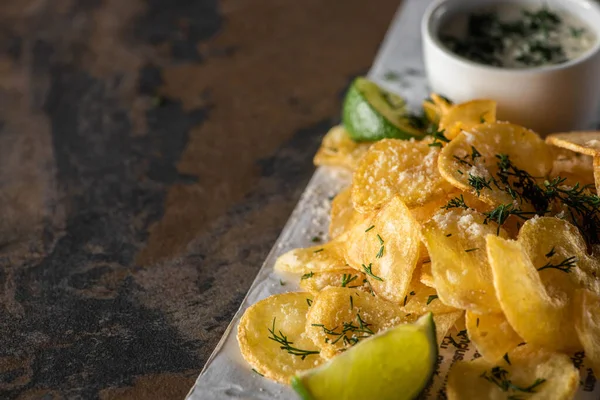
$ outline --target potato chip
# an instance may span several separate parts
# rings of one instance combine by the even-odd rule
[[[421,266],[420,282],[427,286],[431,288],[435,288],[435,284],[433,278],[433,276],[431,270],[431,262],[429,258],[427,258],[427,259],[423,261],[422,268]]]
[[[474,127],[468,132],[463,131],[442,149],[438,162],[441,175],[453,185],[461,190],[477,195],[483,201],[495,206],[502,204],[513,204],[513,198],[506,191],[498,189],[494,183],[498,169],[499,155],[508,156],[511,162],[517,167],[528,172],[533,176],[540,177],[548,176],[553,164],[552,151],[536,133],[520,126],[507,123],[488,123]]]
[[[575,302],[575,328],[579,339],[583,346],[587,360],[589,360],[596,376],[600,376],[600,296],[588,290],[581,289],[576,291]]]
[[[478,351],[487,361],[496,362],[502,358],[505,354],[518,346],[523,340],[515,331],[502,313],[492,314],[477,314],[467,311],[466,314],[466,327],[470,340],[475,344]]]
[[[400,304],[403,300],[411,280],[413,272],[419,260],[419,250],[421,245],[419,224],[413,217],[410,211],[398,196],[394,198],[372,218],[356,226],[348,233],[346,255],[346,262],[352,267],[366,274],[367,278],[375,292],[384,299]]]
[[[441,112],[438,106],[436,105],[432,102],[428,100],[425,100],[422,104],[423,109],[425,116],[427,120],[435,124],[438,124],[441,117]]]
[[[352,205],[351,196],[351,190],[349,186],[335,196],[331,204],[331,214],[329,230],[329,235],[331,239],[334,239],[350,229],[352,226],[361,222],[365,219],[365,215],[357,212]]]
[[[449,109],[452,105],[452,103],[447,99],[435,93],[432,93],[430,97],[434,105],[438,108],[441,117],[442,116],[449,110]]]
[[[409,287],[409,292],[405,297],[403,303],[405,312],[410,314],[421,315],[431,311],[434,315],[460,311],[455,308],[447,305],[439,301],[436,290],[423,284],[420,280],[421,275],[419,269],[416,269],[413,278]]]
[[[430,202],[421,206],[414,207],[410,209],[415,219],[421,224],[423,224],[431,219],[439,210],[444,208],[449,202],[462,199],[467,206],[475,210],[483,213],[491,210],[493,207],[486,203],[480,200],[475,196],[467,192],[463,192],[457,189],[450,193],[445,197],[439,197]]]
[[[316,346],[320,348],[322,357],[329,358],[382,330],[406,322],[410,321],[400,307],[372,295],[355,289],[333,287],[329,287],[324,289],[316,296],[308,313],[306,323],[306,332]]]
[[[553,166],[550,176],[551,178],[558,177],[566,178],[565,185],[573,186],[578,182],[581,186],[595,183],[595,176],[594,171],[593,158],[590,156],[573,152],[562,148],[553,148],[554,157]]]
[[[276,270],[301,274],[309,274],[318,272],[335,271],[343,270],[348,268],[344,258],[344,236],[327,243],[307,248],[294,249],[280,256],[275,263],[274,268]]]
[[[466,321],[465,312],[463,312],[462,316],[454,323],[454,327],[459,333],[466,332],[467,330],[466,325]]]
[[[443,340],[447,335],[450,329],[454,326],[456,322],[460,320],[464,313],[463,311],[454,311],[454,312],[439,314],[434,314],[434,321],[436,325],[436,337],[438,345],[442,345],[441,344]]]
[[[525,345],[518,347],[507,355],[508,360],[502,360],[496,363],[490,362],[482,358],[471,361],[460,361],[454,364],[450,370],[447,383],[447,395],[449,400],[466,400],[470,399],[485,400],[513,399],[550,400],[565,400],[572,399],[576,394],[579,384],[579,373],[567,355],[550,352]]]
[[[492,235],[487,235],[487,251],[494,278],[494,286],[503,311],[514,330],[528,343],[554,350],[567,351],[580,349],[580,345],[572,323],[572,312],[570,298],[563,292],[553,293],[546,290],[540,275],[521,243]]]
[[[237,337],[241,352],[245,360],[259,373],[270,379],[287,384],[292,376],[297,373],[320,365],[324,360],[319,353],[319,349],[306,334],[306,317],[312,295],[308,293],[297,292],[274,295],[258,302],[247,309],[239,322]]]
[[[454,190],[452,186],[441,177],[437,165],[437,161],[440,151],[439,147],[430,147],[431,139],[426,139],[421,141],[411,140],[385,139],[374,144],[363,158],[353,176],[352,187],[352,199],[354,206],[359,212],[364,213],[380,208],[396,195],[400,197],[409,207],[423,205]]]
[[[550,135],[546,138],[546,142],[552,145],[579,153],[591,156],[596,156],[600,155],[600,131],[591,131],[587,132],[576,132],[558,133]]]
[[[352,140],[343,126],[334,126],[324,137],[321,145],[314,158],[314,164],[317,166],[338,166],[346,168],[352,171],[356,169],[360,160],[364,156],[372,143],[359,143]]]
[[[434,285],[442,302],[453,307],[480,313],[501,312],[494,288],[492,276],[485,249],[485,234],[497,234],[506,237],[506,233],[493,222],[483,223],[486,217],[473,210],[451,209],[437,214],[424,226],[422,233],[431,261],[431,271],[434,281]]]
[[[546,138],[546,142],[560,148],[567,149],[573,152],[594,157],[593,168],[594,181],[597,192],[600,187],[600,157],[600,131],[591,131],[589,132],[572,132],[552,134]]]
[[[316,295],[320,291],[329,286],[340,287],[344,287],[370,292],[370,287],[364,274],[351,268],[346,268],[345,270],[322,272],[305,275],[300,281],[300,287],[304,290]]]
[[[525,222],[519,233],[518,239],[524,250],[540,273],[540,277],[547,291],[555,294],[562,293],[570,298],[576,288],[587,288],[600,294],[600,260],[596,257],[592,257],[587,254],[587,245],[579,230],[572,224],[562,219],[551,217],[542,217],[529,220]]]
[[[461,130],[469,130],[479,124],[496,122],[496,112],[497,102],[490,100],[473,100],[466,102],[450,106],[441,118],[439,124],[439,130],[445,130],[445,136],[449,139],[453,139],[459,134]]]

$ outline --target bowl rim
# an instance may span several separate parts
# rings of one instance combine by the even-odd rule
[[[596,33],[596,42],[590,49],[578,57],[563,63],[525,68],[508,68],[478,63],[460,56],[456,54],[442,44],[432,26],[433,16],[438,9],[443,5],[448,4],[453,4],[454,10],[464,2],[460,0],[434,0],[427,8],[421,22],[421,32],[423,39],[430,42],[447,57],[453,61],[465,67],[477,69],[490,72],[517,75],[528,75],[559,71],[567,69],[584,63],[593,58],[600,53],[600,29]],[[566,9],[572,8],[574,4],[592,9],[597,14],[600,25],[600,3],[588,0],[571,0],[568,2],[564,2]],[[512,0],[513,3],[519,3],[523,0]]]

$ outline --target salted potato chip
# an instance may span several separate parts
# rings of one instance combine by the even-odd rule
[[[505,354],[518,346],[523,340],[515,331],[502,313],[492,314],[477,314],[467,311],[466,314],[466,328],[470,339],[476,346],[478,351],[487,361],[496,362],[502,358]]]
[[[587,245],[578,228],[564,220],[552,217],[541,217],[526,221],[520,230],[518,239],[535,267],[539,271],[541,279],[547,291],[554,294],[562,293],[570,298],[576,288],[587,288],[600,294],[600,260],[587,254]]]
[[[576,291],[575,302],[575,328],[579,339],[583,346],[586,357],[591,363],[594,372],[596,376],[600,376],[600,296],[588,290],[581,289]]]
[[[380,208],[394,196],[399,196],[409,207],[413,207],[425,204],[440,196],[444,196],[455,189],[440,175],[437,165],[437,161],[440,151],[439,147],[430,147],[431,139],[415,140],[384,139],[374,144],[363,158],[353,176],[352,187],[352,199],[354,206],[359,212],[364,213]]]
[[[329,235],[331,239],[334,239],[348,230],[353,226],[361,222],[365,219],[365,215],[357,212],[352,205],[351,196],[351,188],[349,187],[343,190],[335,196],[331,204],[331,215],[329,229]]]
[[[600,156],[600,131],[590,131],[588,132],[576,132],[558,133],[550,135],[546,138],[546,142],[552,145],[570,150],[575,152],[592,156]]]
[[[422,104],[423,109],[425,116],[427,120],[435,124],[438,124],[441,116],[441,112],[439,109],[439,107],[432,102],[427,100],[425,100]]]
[[[436,289],[440,299],[443,303],[458,308],[480,313],[487,313],[500,312],[500,305],[497,299],[493,284],[493,280],[485,249],[485,234],[498,234],[506,238],[506,233],[493,222],[484,223],[485,217],[481,214],[473,210],[457,209],[451,209],[437,213],[424,227],[422,233],[431,261],[431,271]]]
[[[268,378],[285,384],[289,383],[290,378],[299,372],[315,367],[324,362],[317,347],[306,333],[306,318],[309,307],[307,300],[313,300],[310,293],[297,292],[274,295],[258,302],[247,309],[239,322],[237,337],[241,352],[245,360],[258,372]]]
[[[347,268],[339,271],[331,271],[309,274],[305,275],[300,281],[300,287],[304,290],[316,295],[320,291],[329,286],[339,287],[343,287],[370,292],[370,287],[364,274],[351,268]]]
[[[573,152],[562,148],[553,148],[554,158],[552,170],[550,174],[551,178],[557,177],[566,178],[565,185],[574,186],[577,182],[581,186],[595,183],[595,176],[594,172],[595,168],[593,162],[593,158],[590,156]]]
[[[355,170],[361,158],[364,156],[372,143],[359,143],[352,140],[343,126],[334,126],[324,137],[321,145],[314,158],[314,164],[318,166],[338,166],[346,168],[352,171]]]
[[[428,312],[432,312],[434,315],[460,311],[455,308],[447,305],[439,301],[436,290],[423,284],[420,280],[421,276],[420,270],[416,269],[409,288],[409,292],[405,297],[403,304],[404,312],[417,315],[422,315]]]
[[[588,132],[575,132],[559,133],[550,135],[546,138],[546,142],[552,145],[578,153],[594,157],[593,171],[597,192],[600,187],[600,131],[590,131]]]
[[[551,400],[568,400],[573,399],[577,391],[579,383],[579,374],[568,356],[530,347],[526,345],[518,347],[508,354],[509,363],[505,360],[495,363],[479,358],[473,361],[459,361],[452,366],[448,375],[447,388],[447,395],[449,400],[466,400],[470,399],[485,400],[514,399]]]
[[[464,313],[463,311],[454,311],[454,312],[439,314],[434,314],[434,321],[436,325],[436,337],[438,345],[439,346],[450,330],[460,319]]]
[[[355,289],[333,287],[329,287],[324,289],[316,296],[308,313],[306,323],[306,333],[312,339],[313,343],[321,349],[321,355],[326,358],[330,358],[361,341],[384,329],[409,321],[404,312],[396,305],[374,296]]]
[[[443,116],[448,110],[452,105],[452,103],[445,98],[435,93],[432,93],[430,97],[433,103],[439,110],[440,116]]]
[[[482,99],[483,100],[474,100],[450,106],[441,118],[439,124],[440,130],[445,130],[445,136],[449,139],[453,139],[459,134],[461,130],[468,130],[479,124],[496,122],[496,110],[497,104],[495,101]]]
[[[465,312],[463,312],[462,316],[454,323],[454,327],[459,333],[464,332],[466,332],[467,328],[466,327],[466,321]]]
[[[346,253],[346,262],[352,267],[366,274],[367,278],[375,292],[384,299],[400,304],[406,294],[415,268],[419,260],[419,250],[421,245],[420,234],[420,226],[404,203],[398,197],[394,197],[372,218],[355,227],[348,233]]]
[[[431,288],[435,288],[435,284],[431,270],[431,262],[429,258],[428,259],[424,261],[421,268],[420,281],[422,283],[427,286]]]
[[[306,274],[330,271],[337,271],[346,269],[347,265],[344,258],[344,250],[345,246],[344,235],[327,243],[307,248],[302,248],[294,249],[280,256],[275,263],[274,268],[276,270],[301,274]]]
[[[481,200],[495,206],[501,204],[513,204],[513,199],[506,191],[498,189],[493,183],[492,179],[496,177],[498,169],[498,155],[506,155],[515,166],[528,172],[533,176],[543,177],[548,175],[553,165],[552,152],[542,139],[534,132],[518,125],[498,122],[482,124],[472,128],[469,132],[463,131],[453,140],[443,148],[439,157],[438,164],[441,175],[453,185],[462,190],[479,196]]]
[[[440,197],[423,205],[409,208],[414,218],[421,224],[427,221],[445,205],[449,201],[451,197]]]
[[[514,330],[528,343],[554,350],[564,351],[577,350],[581,347],[574,328],[570,298],[562,290],[555,293],[549,292],[544,285],[540,275],[521,243],[492,235],[487,235],[487,251],[494,278],[494,286],[503,311]],[[564,278],[568,279],[565,273]]]

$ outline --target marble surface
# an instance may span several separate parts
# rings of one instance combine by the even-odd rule
[[[359,1],[189,0],[7,0],[0,2],[0,394],[1,399],[155,399],[183,399],[231,319],[314,170],[311,158],[326,130],[339,119],[340,99],[349,80],[367,71],[399,2],[380,0],[376,6]]]

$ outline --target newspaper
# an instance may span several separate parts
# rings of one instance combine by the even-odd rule
[[[262,400],[297,400],[298,398],[289,387],[272,382],[256,374],[241,356],[236,337],[237,325],[242,314],[249,306],[270,295],[300,289],[293,284],[298,278],[273,272],[273,266],[278,256],[291,249],[312,246],[311,238],[328,231],[330,198],[350,183],[350,175],[344,171],[322,166],[316,171],[281,234],[266,259],[247,295],[187,397],[188,400],[233,399]],[[425,10],[432,0],[405,0],[396,14],[375,61],[369,73],[371,79],[406,98],[409,107],[417,109],[429,93],[425,76],[421,52],[420,22]],[[453,363],[460,360],[472,360],[480,356],[465,337],[454,330],[442,341],[439,352],[437,368],[432,382],[420,397],[424,399],[445,399],[445,385],[447,374]],[[584,353],[572,354],[572,361],[579,368],[581,384],[576,400],[600,400],[600,388],[590,368],[585,362]],[[391,73],[400,79],[385,79]],[[280,285],[280,278],[288,283],[284,286]]]

